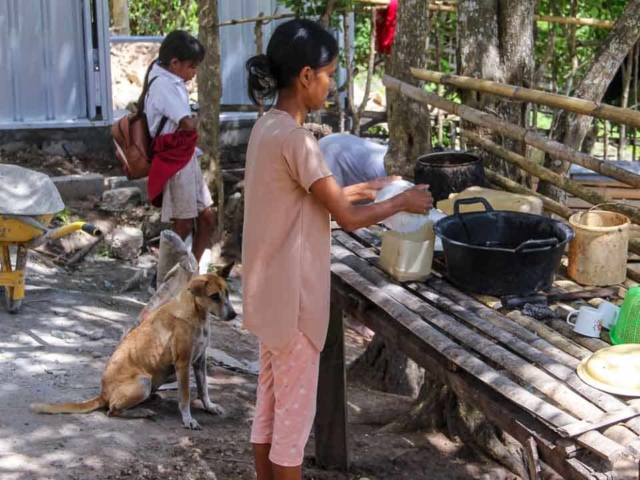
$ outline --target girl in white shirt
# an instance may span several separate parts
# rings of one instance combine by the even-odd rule
[[[160,48],[158,59],[151,64],[147,72],[142,93],[137,106],[145,110],[151,136],[167,134],[180,130],[197,130],[198,120],[196,116],[192,116],[186,83],[195,77],[198,65],[202,62],[205,54],[204,47],[196,38],[184,31],[176,30],[167,35]],[[184,240],[193,232],[192,251],[198,263],[209,243],[215,220],[211,207],[213,202],[198,161],[198,149],[190,161],[179,171],[166,181],[162,194],[162,222],[172,222],[174,231]]]

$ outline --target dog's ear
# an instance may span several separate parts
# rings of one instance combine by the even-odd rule
[[[225,279],[227,279],[229,276],[234,266],[235,262],[231,262],[223,267],[218,273],[218,275]]]
[[[195,296],[206,296],[207,277],[197,276],[190,280],[188,287],[189,291]]]

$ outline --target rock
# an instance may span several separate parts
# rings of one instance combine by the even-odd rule
[[[125,187],[105,191],[102,196],[102,203],[101,208],[106,211],[122,211],[132,207],[138,206],[142,200],[142,191],[137,187]]]
[[[56,338],[64,340],[68,339],[67,338],[67,336],[65,332],[58,330],[53,330],[52,332],[51,330],[51,335]]]
[[[111,234],[107,236],[107,245],[115,257],[126,260],[130,260],[137,257],[143,244],[143,235],[142,230],[138,228],[125,226],[116,228]]]
[[[90,340],[95,341],[105,338],[105,335],[104,330],[97,330],[90,332],[89,337]]]
[[[211,360],[214,364],[244,370],[247,368],[243,363],[239,361],[222,351],[218,349],[212,348],[207,348],[207,354]]]
[[[161,222],[161,212],[157,210],[153,210],[149,216],[145,217],[142,223],[142,227],[144,234],[146,240],[150,240],[160,236],[160,233],[164,230],[172,230],[172,223],[168,222]]]
[[[71,254],[84,247],[94,242],[94,238],[82,231],[78,230],[68,235],[49,241],[49,248],[54,251],[62,253],[66,255]]]
[[[64,156],[67,157],[71,155],[76,155],[86,153],[87,149],[86,144],[82,141],[50,140],[45,140],[42,145],[42,149],[43,153],[50,155]]]

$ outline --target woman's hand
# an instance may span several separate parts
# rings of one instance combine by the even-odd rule
[[[197,130],[199,119],[197,116],[190,116],[186,117],[183,117],[180,121],[178,126],[178,130]]]
[[[405,205],[404,211],[417,214],[426,214],[433,206],[433,199],[432,194],[428,191],[429,185],[417,185],[414,187],[407,190],[400,194],[403,198]]]

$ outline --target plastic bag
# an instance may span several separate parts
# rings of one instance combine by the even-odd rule
[[[380,222],[390,229],[402,233],[408,233],[416,231],[422,228],[429,220],[428,215],[418,214],[414,214],[406,212],[400,212]],[[412,183],[404,180],[398,180],[390,183],[380,190],[377,195],[375,202],[378,203],[389,199],[398,195],[406,190],[416,186]]]

